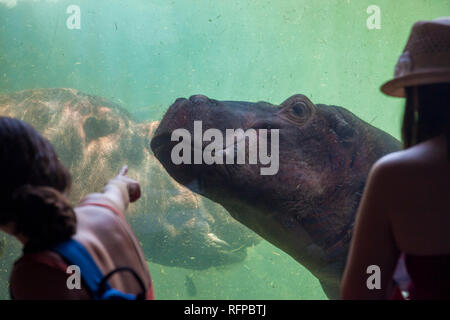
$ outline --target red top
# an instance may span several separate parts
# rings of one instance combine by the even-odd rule
[[[450,268],[450,255],[419,255],[403,254],[401,260],[404,256],[404,261],[407,272],[407,277],[409,277],[409,282],[407,285],[408,300],[445,300],[450,299],[450,276],[449,272]],[[395,300],[404,299],[398,287],[397,287],[392,297]]]
[[[450,255],[421,256],[405,254],[405,262],[411,281],[409,292],[410,299],[426,300],[431,299],[437,300],[442,299],[450,299],[450,276],[449,272],[450,268]]]

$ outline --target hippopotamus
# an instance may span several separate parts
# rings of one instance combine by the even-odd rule
[[[156,157],[172,177],[195,192],[220,204],[237,220],[291,256],[310,271],[319,281],[328,298],[338,298],[340,279],[344,269],[356,213],[370,168],[376,160],[386,154],[401,149],[400,142],[390,135],[364,121],[343,107],[314,103],[303,94],[295,94],[277,106],[266,102],[220,101],[200,95],[177,99],[169,108],[160,123],[151,141],[151,147]],[[239,162],[189,163],[173,163],[171,150],[181,142],[171,135],[180,128],[195,136],[194,123],[201,120],[202,130],[216,129],[225,134],[230,129],[277,131],[279,163],[276,174],[261,174],[262,163]],[[237,139],[227,145],[224,138],[222,145],[214,152],[225,157],[229,150],[236,150]],[[208,145],[191,142],[192,149],[204,150]]]
[[[141,243],[147,259],[155,263],[192,269],[203,269],[211,267],[236,263],[245,260],[247,247],[258,244],[261,238],[230,217],[222,207],[205,198],[199,196],[173,180],[155,158],[149,146],[149,142],[158,126],[158,121],[138,122],[121,106],[101,97],[86,94],[73,89],[29,89],[0,96],[0,115],[18,118],[31,124],[53,144],[61,160],[70,170],[72,177],[71,201],[74,205],[87,193],[101,191],[106,182],[118,173],[122,165],[129,164],[129,176],[139,181],[143,190],[141,200],[130,205],[127,211],[127,218]],[[12,264],[20,252],[20,247],[12,238],[0,235],[0,294],[6,298],[8,274]]]

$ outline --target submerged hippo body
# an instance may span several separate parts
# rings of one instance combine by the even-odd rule
[[[230,264],[244,260],[246,256],[246,248],[259,242],[261,238],[231,218],[222,207],[193,193],[173,180],[155,158],[149,147],[149,142],[158,125],[157,122],[138,123],[122,108],[109,100],[70,89],[35,89],[0,95],[0,116],[8,116],[21,119],[31,124],[53,144],[61,160],[70,170],[72,177],[71,201],[75,204],[87,193],[100,191],[110,178],[114,177],[125,163],[129,165],[129,176],[141,182],[142,196],[139,201],[130,205],[127,211],[127,218],[134,230],[147,258],[153,262],[165,265],[194,269],[204,269],[209,267]],[[9,270],[20,252],[20,245],[10,237],[0,234],[0,298],[7,298]]]
[[[377,159],[400,148],[400,143],[390,135],[372,126],[341,107],[315,104],[303,95],[294,95],[278,106],[263,102],[254,103],[231,101],[218,101],[200,95],[185,99],[178,99],[168,110],[155,133],[151,143],[153,152],[171,176],[194,191],[219,203],[236,219],[290,255],[312,272],[320,281],[325,292],[331,298],[338,298],[340,278],[344,268],[357,209],[370,168]],[[171,150],[179,141],[171,141],[171,134],[175,129],[185,128],[193,135],[193,122],[202,120],[203,131],[214,127],[225,134],[225,129],[279,129],[279,171],[273,175],[260,175],[261,164],[173,164],[171,160]],[[231,148],[224,143],[222,152]]]

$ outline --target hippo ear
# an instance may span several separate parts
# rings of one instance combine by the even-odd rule
[[[310,107],[316,108],[314,104],[309,98],[302,94],[296,94],[294,95],[293,95],[284,101],[281,105],[282,107],[291,106],[291,105],[296,103],[301,102]]]

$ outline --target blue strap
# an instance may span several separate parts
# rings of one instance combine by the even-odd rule
[[[112,288],[108,290],[107,290],[103,296],[102,299],[109,300],[113,300],[118,298],[116,297],[120,297],[121,300],[136,300],[136,296],[137,295],[124,293],[116,289]]]
[[[103,274],[89,253],[82,244],[75,240],[71,239],[56,246],[52,250],[58,253],[72,264],[77,265],[80,269],[82,277],[89,290],[93,295],[95,299],[100,299],[97,295],[99,289],[99,285],[103,278]],[[106,282],[106,291],[111,289],[110,285]]]

